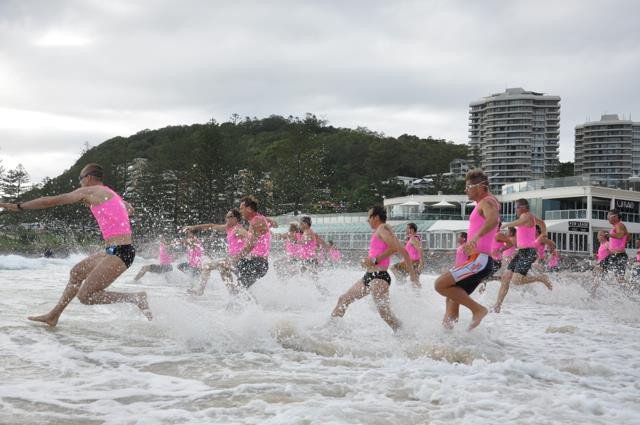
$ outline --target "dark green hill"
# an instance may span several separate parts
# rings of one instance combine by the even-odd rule
[[[116,137],[88,150],[68,171],[44,184],[42,188],[26,195],[25,199],[68,191],[77,187],[77,178],[83,165],[90,162],[101,163],[107,170],[105,182],[119,192],[136,208],[139,231],[144,233],[202,221],[222,221],[224,214],[242,194],[255,194],[267,213],[277,214],[296,209],[307,211],[361,211],[386,196],[402,195],[404,189],[397,185],[384,185],[384,181],[396,175],[415,176],[447,172],[449,162],[455,158],[466,156],[466,146],[435,139],[404,135],[397,138],[387,137],[365,129],[335,128],[309,114],[304,118],[272,116],[264,119],[247,119],[219,124],[215,122],[141,131],[129,137]],[[94,226],[83,207],[73,206],[38,212],[34,220],[55,222],[61,225]]]

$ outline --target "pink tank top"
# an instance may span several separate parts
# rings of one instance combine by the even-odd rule
[[[628,237],[628,234],[626,234],[621,238],[617,238],[611,235],[611,232],[615,232],[615,227],[610,231],[609,238],[609,249],[613,251],[613,250],[618,251],[622,251],[625,249]]]
[[[240,224],[236,224],[238,225],[226,229],[227,239],[227,251],[229,255],[235,256],[241,252],[245,245],[245,241],[241,238],[236,235],[236,231],[237,231]]]
[[[535,248],[537,252],[537,255],[539,259],[544,259],[545,257],[545,244],[541,242],[542,235],[541,237],[536,238],[535,243]]]
[[[199,268],[202,262],[203,248],[200,242],[198,242],[197,245],[190,248],[187,253],[188,266],[195,268]]]
[[[159,248],[159,261],[161,265],[164,265],[171,264],[173,260],[166,247],[164,243],[160,243]]]
[[[557,267],[558,265],[559,259],[557,251],[555,251],[551,257],[548,264],[550,268],[551,267]]]
[[[597,254],[597,260],[600,261],[604,260],[609,254],[609,249],[608,251],[609,246],[609,242],[603,242],[605,243],[601,243],[598,249]]]
[[[530,226],[522,226],[516,227],[517,231],[516,234],[517,248],[536,248],[536,231],[535,220],[534,225]]]
[[[455,266],[458,266],[464,263],[468,260],[468,256],[465,253],[462,246],[459,246],[456,250]]]
[[[412,261],[419,261],[420,259],[420,253],[419,251],[412,243],[414,239],[418,241],[420,244],[420,238],[416,235],[414,235],[409,238],[405,246],[406,251],[408,252],[409,256]]]
[[[636,260],[638,262],[640,262],[640,248],[638,251],[637,249]]]
[[[369,249],[368,254],[370,259],[379,256],[387,250],[388,246],[385,242],[378,238],[374,232],[371,237]],[[387,257],[376,264],[377,267],[382,270],[386,270],[390,263],[390,257]]]
[[[494,241],[492,247],[492,257],[495,261],[499,261],[503,259],[503,254],[501,250],[500,249],[505,245],[504,242],[501,242],[494,239]]]
[[[267,231],[259,237],[250,253],[251,256],[258,257],[268,257],[270,251],[271,241],[271,233],[268,228]],[[251,221],[252,223],[259,219],[265,219],[261,214],[257,214]]]
[[[469,218],[468,239],[466,240],[472,240],[479,231],[485,222],[485,218],[480,213],[479,202],[474,208]],[[493,241],[495,240],[495,236],[498,230],[497,224],[494,229],[492,229],[484,235],[479,238],[476,245],[476,251],[490,255],[491,253]],[[489,199],[498,203],[496,199],[489,195]]]
[[[299,246],[299,255],[301,259],[308,260],[315,258],[318,244],[317,244],[316,240],[312,239],[302,241],[301,239],[301,243]]]
[[[106,240],[115,236],[132,235],[128,212],[123,200],[116,192],[105,186],[102,186],[114,196],[99,205],[91,205],[90,209],[98,224],[103,237]]]
[[[514,255],[516,248],[513,244],[511,247],[503,251],[503,256],[506,257],[510,257]]]
[[[332,262],[338,262],[341,260],[342,256],[341,252],[337,249],[333,248],[331,248],[329,252],[329,256]]]

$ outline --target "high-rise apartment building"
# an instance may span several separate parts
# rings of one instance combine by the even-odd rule
[[[497,191],[505,184],[543,178],[552,174],[557,170],[558,159],[560,110],[560,97],[547,95],[518,88],[509,88],[503,93],[498,93],[470,103],[470,161],[482,167],[489,176],[492,190]]]
[[[617,114],[606,114],[598,121],[587,122],[575,127],[575,175],[589,174],[592,181],[604,186],[618,187],[633,175],[640,176],[640,122],[634,122],[630,120],[621,120]]]

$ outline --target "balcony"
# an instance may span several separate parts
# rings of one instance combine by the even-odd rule
[[[587,215],[587,209],[578,209],[576,210],[550,210],[545,212],[545,220],[556,220],[579,219],[586,219]]]
[[[446,213],[435,213],[429,212],[427,213],[399,213],[391,215],[388,219],[391,220],[468,220],[470,215],[461,216],[460,212],[459,214]]]

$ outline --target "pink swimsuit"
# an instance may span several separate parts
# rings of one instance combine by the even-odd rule
[[[253,248],[250,253],[250,256],[257,257],[268,257],[270,251],[271,243],[271,233],[268,229],[264,234],[260,235]],[[252,225],[258,219],[265,219],[261,214],[257,214],[251,221]]]
[[[318,244],[315,239],[301,240],[298,248],[299,250],[299,257],[304,260],[310,260],[316,257],[316,252]]]
[[[241,238],[236,235],[236,232],[240,224],[236,224],[238,225],[226,229],[227,239],[227,250],[228,254],[233,256],[237,255],[241,252],[245,245],[245,241]]]
[[[535,241],[536,246],[535,247],[537,252],[538,258],[543,260],[545,257],[545,245],[542,241],[541,243],[542,236],[539,236]]]
[[[375,231],[371,237],[369,249],[368,254],[371,259],[380,255],[386,251],[388,247],[386,243],[377,237]],[[386,270],[390,263],[390,257],[388,257],[380,261],[375,265],[381,270]]]
[[[503,257],[510,257],[514,255],[516,248],[516,246],[512,245],[511,247],[503,251]]]
[[[331,248],[329,252],[329,256],[332,262],[338,262],[341,260],[342,256],[341,252],[337,249],[335,248]]]
[[[501,261],[503,257],[503,253],[500,249],[505,246],[505,243],[503,242],[498,241],[494,239],[493,245],[492,248],[492,258],[496,261]]]
[[[166,247],[164,243],[160,243],[159,248],[159,263],[162,265],[166,265],[171,264],[173,260]]]
[[[416,241],[420,242],[420,238],[416,235],[412,235],[407,241],[405,248],[408,253],[411,260],[415,262],[420,260],[420,253],[416,247],[412,244],[413,240],[418,240]]]
[[[99,205],[91,205],[90,209],[98,224],[103,237],[106,240],[115,236],[132,235],[128,212],[124,202],[118,194],[106,186],[102,186],[114,196]]]
[[[551,257],[548,264],[549,267],[558,267],[559,257],[557,251],[555,251]]]

